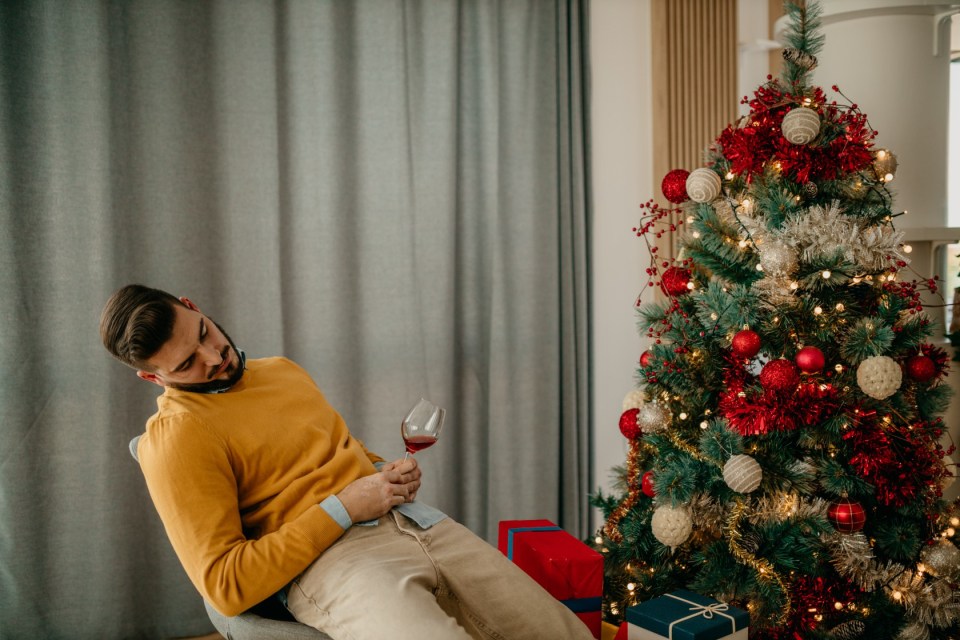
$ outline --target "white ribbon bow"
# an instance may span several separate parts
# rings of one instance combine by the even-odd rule
[[[718,614],[729,619],[731,624],[731,633],[736,633],[736,620],[725,612],[730,609],[727,603],[718,602],[714,604],[704,605],[690,601],[672,594],[666,594],[667,596],[683,602],[687,604],[692,605],[689,610],[695,612],[687,616],[674,621],[669,625],[669,639],[673,640],[673,630],[674,626],[696,617],[702,616],[706,619],[712,619],[714,614]]]

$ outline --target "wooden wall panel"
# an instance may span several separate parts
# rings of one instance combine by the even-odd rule
[[[704,165],[703,153],[727,124],[736,118],[739,97],[737,93],[737,0],[651,0],[653,113],[653,157],[654,183],[660,200],[659,184],[665,174],[672,169],[681,168],[691,171]]]

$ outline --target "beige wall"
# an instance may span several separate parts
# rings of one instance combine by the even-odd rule
[[[592,315],[594,431],[594,486],[608,487],[611,468],[625,464],[627,445],[618,428],[623,397],[633,388],[638,359],[644,348],[637,331],[633,306],[641,287],[647,260],[641,241],[630,232],[639,219],[639,204],[653,196],[652,171],[650,71],[648,53],[650,0],[595,0],[591,3],[592,143],[593,199],[594,215],[592,227]]]

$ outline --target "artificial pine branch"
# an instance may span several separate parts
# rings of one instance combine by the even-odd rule
[[[785,85],[803,89],[807,87],[807,77],[810,71],[816,64],[816,56],[822,48],[826,38],[819,31],[821,10],[818,3],[813,3],[787,1],[784,6],[788,26],[784,34],[784,39],[788,49],[798,53],[794,56],[785,56],[782,77]]]

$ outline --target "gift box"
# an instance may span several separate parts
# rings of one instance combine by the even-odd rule
[[[596,638],[600,638],[603,579],[603,556],[566,532],[549,520],[514,520],[499,522],[498,548],[546,590],[570,609],[585,623]]]
[[[749,616],[747,612],[716,600],[687,590],[679,590],[628,608],[626,614],[628,626],[628,640],[748,640]]]

